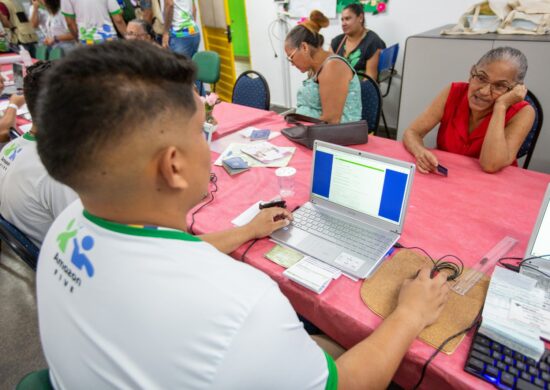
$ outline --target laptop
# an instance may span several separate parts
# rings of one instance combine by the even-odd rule
[[[549,183],[541,205],[540,211],[529,241],[524,258],[525,259],[536,257],[541,257],[528,260],[521,268],[520,272],[539,279],[543,274],[539,270],[550,276],[550,183]],[[546,279],[546,286],[550,292],[550,282]]]
[[[8,97],[14,94],[23,92],[24,76],[24,64],[15,63],[11,66],[13,66],[13,83],[7,83],[2,93],[2,96]]]
[[[352,276],[359,278],[369,277],[377,268],[386,254],[398,240],[402,231],[415,169],[414,164],[320,141],[315,141],[313,150],[312,177],[309,201],[294,212],[294,221],[287,227],[274,232],[270,237],[275,241],[333,266]]]

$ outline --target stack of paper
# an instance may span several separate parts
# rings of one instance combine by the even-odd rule
[[[496,267],[492,276],[486,298],[482,316],[483,317],[479,332],[510,348],[538,361],[544,352],[544,343],[540,340],[541,336],[548,338],[550,331],[550,318],[548,309],[544,309],[545,292],[535,287],[537,280],[501,267]]]
[[[322,293],[328,286],[333,279],[337,279],[342,275],[341,271],[327,264],[313,258],[307,256],[282,273],[291,280],[318,294]]]
[[[281,159],[292,153],[284,148],[280,148],[268,142],[260,142],[258,143],[252,144],[241,147],[241,151],[246,154],[250,156],[264,164],[268,164]]]
[[[222,166],[222,161],[230,157],[240,157],[247,162],[249,167],[282,167],[287,166],[293,155],[296,149],[295,147],[276,147],[266,142],[261,142],[243,144],[241,143],[231,143],[219,157],[215,162],[214,165],[218,166]],[[266,163],[262,162],[243,151],[245,148],[249,153],[254,153],[265,143],[276,148],[279,154],[283,155],[283,157],[275,160],[271,160]],[[267,158],[275,157],[274,150],[272,155],[269,151],[265,151],[269,154],[265,157]],[[247,149],[246,146],[255,146],[257,149]]]

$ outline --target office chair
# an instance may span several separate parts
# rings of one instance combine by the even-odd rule
[[[232,103],[264,110],[269,110],[270,106],[270,93],[268,84],[265,78],[260,73],[250,70],[242,73],[238,78],[235,83],[232,96]]]
[[[392,82],[393,76],[397,73],[395,70],[395,66],[399,50],[399,44],[397,43],[381,51],[379,59],[378,68],[378,83],[379,85],[384,82],[387,82],[387,86],[385,91],[382,95],[382,98],[387,96],[389,94]],[[381,113],[383,122],[386,133],[389,139],[389,133],[385,116],[383,109],[382,108]]]
[[[540,103],[534,94],[530,91],[528,91],[525,100],[534,108],[535,112],[535,119],[532,127],[525,139],[517,154],[517,158],[522,158],[520,157],[526,156],[523,166],[524,170],[528,168],[530,161],[536,145],[537,140],[542,128],[543,120],[543,112],[542,107]]]
[[[358,76],[360,80],[361,88],[362,112],[361,119],[366,120],[368,125],[369,133],[377,133],[382,109],[382,98],[380,90],[376,81],[363,72],[357,72]],[[386,133],[389,139],[389,134],[386,128]]]
[[[219,54],[213,51],[199,51],[193,55],[192,61],[196,64],[197,68],[197,75],[196,79],[200,84],[199,91],[203,91],[203,83],[207,83],[212,84],[212,91],[215,91],[215,84],[219,81],[220,75],[220,59]]]
[[[36,271],[39,249],[35,244],[17,228],[0,216],[0,240],[8,245],[18,257],[19,257],[32,269]]]

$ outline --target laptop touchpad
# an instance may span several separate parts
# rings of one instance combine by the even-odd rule
[[[313,236],[308,236],[301,242],[299,246],[301,251],[321,260],[333,260],[341,253],[342,249],[331,243],[317,237]]]

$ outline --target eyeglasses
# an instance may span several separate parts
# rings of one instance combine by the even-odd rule
[[[493,94],[501,95],[508,92],[514,88],[518,84],[510,85],[505,82],[498,82],[492,83],[486,75],[482,73],[478,73],[476,68],[474,67],[471,72],[470,76],[472,81],[479,85],[480,89],[486,87],[484,86],[489,85],[490,89],[490,93]]]
[[[128,39],[136,39],[148,37],[146,36],[149,34],[145,33],[140,33],[128,32],[125,34],[125,38]]]
[[[297,52],[299,48],[295,48],[295,49],[288,57],[287,55],[287,60],[290,62],[294,61],[293,60],[293,58]]]

